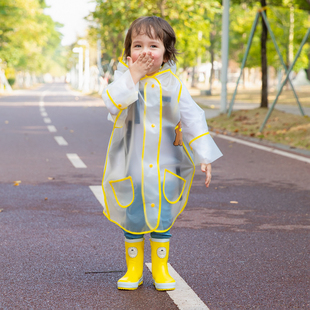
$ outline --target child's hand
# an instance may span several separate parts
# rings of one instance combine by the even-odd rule
[[[211,164],[203,164],[202,162],[201,167],[201,171],[205,173],[206,175],[205,184],[207,188],[209,187],[211,180]]]
[[[142,52],[139,56],[135,62],[133,62],[131,57],[127,57],[128,62],[128,66],[132,77],[135,84],[143,77],[147,74],[153,65],[154,64],[154,60],[153,56],[151,52],[145,53],[147,52]]]

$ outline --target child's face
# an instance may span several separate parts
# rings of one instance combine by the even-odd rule
[[[146,53],[151,52],[152,55],[154,59],[154,63],[149,72],[148,71],[148,75],[150,75],[154,74],[159,71],[160,68],[163,62],[167,62],[164,58],[165,48],[162,41],[159,39],[153,39],[149,37],[148,36],[148,35],[144,33],[137,35],[133,32],[132,38],[131,49],[131,57],[133,62],[135,62],[141,53],[145,52]],[[152,34],[153,38],[155,38],[154,31],[153,29]]]

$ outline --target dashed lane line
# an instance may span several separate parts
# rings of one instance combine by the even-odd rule
[[[46,123],[51,123],[51,119],[49,118],[45,118],[42,120]]]
[[[41,112],[41,116],[43,117],[47,117],[48,116],[47,112]]]
[[[51,132],[57,132],[57,130],[55,126],[51,125],[47,126],[47,127],[50,133]]]
[[[175,270],[169,263],[168,265],[169,273],[176,281],[176,289],[173,291],[167,291],[170,297],[180,310],[210,310],[197,295],[183,279]],[[88,186],[102,206],[104,206],[104,198],[102,188],[101,186]],[[151,272],[151,263],[146,263],[146,265]]]
[[[245,145],[262,150],[276,154],[290,158],[304,162],[309,163],[310,163],[310,158],[294,154],[276,149],[258,144],[250,142],[240,139],[229,136],[224,135],[220,134],[214,134],[213,136],[217,137],[231,141],[241,144]]]
[[[90,190],[92,191],[94,195],[103,207],[105,206],[104,202],[104,198],[102,188],[101,186],[89,186]]]
[[[44,107],[41,107],[39,108],[41,112],[45,112],[46,111]]]
[[[71,162],[74,167],[77,168],[87,168],[87,167],[84,163],[79,157],[77,154],[73,153],[68,153],[70,154],[66,154],[68,158]]]
[[[64,146],[68,145],[67,141],[61,136],[54,136],[54,138],[58,144],[58,145],[63,146]]]
[[[190,287],[185,281],[175,270],[168,262],[168,270],[170,275],[175,279],[176,283],[176,287],[174,291],[166,291],[170,297],[178,307],[181,310],[193,310],[191,309],[200,310],[210,310],[206,305]],[[146,265],[152,273],[152,263],[146,263]]]

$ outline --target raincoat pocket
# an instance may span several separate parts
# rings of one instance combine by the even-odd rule
[[[122,208],[126,208],[130,206],[133,203],[134,199],[134,188],[131,176],[125,178],[117,180],[109,181],[109,183],[112,188],[114,196],[118,205]]]
[[[163,193],[165,198],[170,204],[174,204],[178,202],[181,198],[185,187],[186,181],[185,179],[170,171],[166,169],[165,170],[164,174],[163,189]]]

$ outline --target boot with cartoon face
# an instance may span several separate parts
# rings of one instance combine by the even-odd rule
[[[127,272],[122,278],[118,280],[117,285],[118,289],[127,290],[134,290],[138,288],[143,282],[143,271],[144,249],[144,238],[139,239],[125,239],[126,258],[127,268]]]
[[[176,286],[176,282],[170,275],[168,271],[168,267],[167,262],[168,264],[169,250],[169,239],[158,239],[150,238],[151,247],[152,269],[153,280],[156,289],[160,291],[169,290],[174,290]]]

